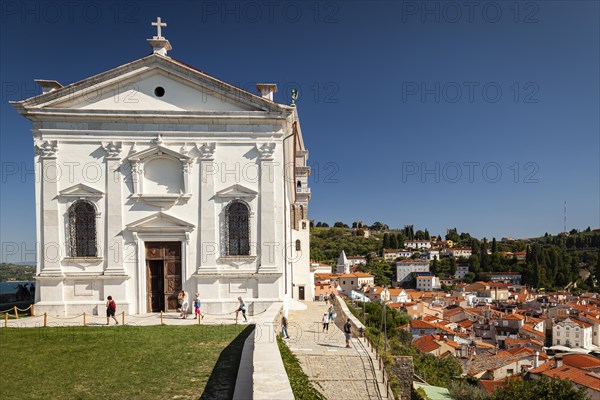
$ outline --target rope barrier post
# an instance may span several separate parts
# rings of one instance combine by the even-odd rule
[[[160,322],[162,326],[163,324],[163,311],[160,311]]]
[[[18,309],[15,305],[14,308],[15,318],[18,319]]]
[[[47,314],[45,311],[44,316],[44,327],[48,326],[47,325]]]
[[[5,328],[8,327],[8,312],[5,312],[4,317],[4,326]]]
[[[122,325],[126,324],[125,323],[125,315],[123,310],[122,312]]]
[[[30,316],[33,316],[31,317],[35,316],[34,313],[34,307],[33,303],[30,307]]]
[[[83,326],[86,326],[86,314],[84,311],[83,316]]]

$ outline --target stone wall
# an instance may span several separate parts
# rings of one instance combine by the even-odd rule
[[[394,356],[394,363],[391,368],[392,372],[398,379],[399,384],[400,388],[400,399],[410,399],[413,383],[413,372],[414,374],[413,358],[410,356]]]

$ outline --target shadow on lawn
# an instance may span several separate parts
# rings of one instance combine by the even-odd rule
[[[221,353],[211,374],[204,390],[199,400],[212,400],[231,399],[233,398],[238,371],[239,366],[245,341],[254,329],[254,325],[248,325]]]

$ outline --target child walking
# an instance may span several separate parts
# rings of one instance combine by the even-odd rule
[[[195,293],[194,303],[194,311],[195,315],[194,319],[197,319],[200,314],[201,319],[205,318],[204,317],[204,314],[202,313],[200,309],[201,303],[199,296],[199,293]]]

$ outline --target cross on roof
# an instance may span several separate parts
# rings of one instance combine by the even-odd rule
[[[166,27],[167,25],[166,23],[162,22],[160,17],[157,17],[157,21],[151,23],[152,26],[156,26],[157,28],[157,36],[155,36],[155,38],[159,39],[163,38],[161,34],[161,27]]]

